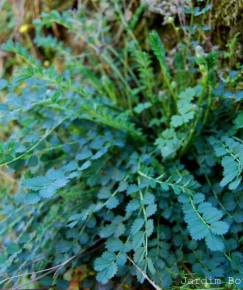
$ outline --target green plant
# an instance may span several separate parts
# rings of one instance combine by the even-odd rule
[[[86,263],[91,264],[97,274],[96,279],[103,284],[115,277],[123,278],[136,276],[139,283],[146,281],[158,289],[181,285],[186,269],[193,275],[210,278],[220,278],[223,283],[227,283],[227,277],[240,278],[243,271],[242,240],[242,186],[241,182],[243,165],[241,90],[234,85],[241,75],[242,71],[228,72],[223,82],[217,72],[221,65],[222,55],[216,51],[207,52],[198,44],[189,39],[191,46],[182,40],[177,46],[174,58],[169,63],[166,49],[158,33],[154,31],[150,32],[149,43],[150,49],[145,51],[134,35],[133,30],[123,22],[126,33],[125,45],[114,49],[108,37],[113,34],[104,30],[105,48],[100,51],[99,36],[89,27],[83,27],[84,15],[79,12],[67,11],[61,14],[55,11],[43,15],[35,22],[36,30],[35,44],[50,56],[54,54],[63,60],[62,72],[58,71],[54,64],[47,68],[21,45],[12,41],[7,42],[2,49],[15,55],[22,62],[9,81],[1,79],[0,86],[5,95],[0,114],[1,124],[13,124],[11,133],[0,145],[0,166],[8,166],[8,170],[18,175],[18,188],[14,196],[4,195],[1,204],[1,277],[0,284],[4,286],[23,285],[22,277],[27,277],[36,283],[67,289],[65,282],[65,271]],[[54,23],[60,25],[83,40],[82,30],[90,34],[82,55],[77,55],[63,42],[43,32]]]

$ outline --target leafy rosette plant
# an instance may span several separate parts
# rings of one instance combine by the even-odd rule
[[[219,278],[223,281],[229,277],[236,279],[242,277],[243,267],[242,243],[243,201],[242,188],[243,152],[242,136],[243,112],[241,108],[242,91],[235,86],[242,73],[240,69],[222,79],[219,74],[221,55],[218,51],[205,52],[197,43],[190,46],[182,41],[178,44],[172,61],[168,62],[168,53],[158,33],[153,30],[149,36],[149,48],[145,49],[133,36],[131,30],[126,27],[130,43],[116,50],[110,48],[109,37],[103,52],[96,54],[93,49],[98,40],[90,37],[90,46],[85,48],[81,57],[59,40],[43,33],[54,23],[81,37],[76,27],[82,24],[83,16],[73,12],[58,13],[53,11],[49,14],[44,14],[35,23],[36,31],[35,46],[47,52],[54,53],[63,60],[61,73],[54,65],[46,67],[24,47],[12,41],[7,42],[2,49],[11,54],[21,63],[8,80],[2,79],[0,85],[4,99],[0,106],[0,120],[2,128],[7,126],[10,133],[0,142],[0,165],[17,178],[17,186],[13,195],[1,196],[0,283],[2,287],[25,284],[27,279],[36,283],[68,289],[67,272],[85,264],[94,269],[99,282],[105,284],[112,279],[113,283],[136,276],[137,283],[147,282],[157,289],[167,288],[184,278],[186,270],[193,273],[198,277]],[[94,280],[87,274],[84,284]]]

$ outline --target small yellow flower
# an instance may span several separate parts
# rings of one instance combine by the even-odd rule
[[[26,87],[28,85],[24,82],[23,81],[20,85],[20,89],[21,87],[22,89]]]
[[[22,24],[19,29],[19,32],[23,34],[23,33],[27,33],[30,27],[30,25],[28,24]]]
[[[50,66],[50,62],[47,60],[45,60],[43,64],[45,67],[49,67]]]

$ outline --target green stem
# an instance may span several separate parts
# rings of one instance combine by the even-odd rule
[[[18,156],[9,161],[8,161],[1,163],[0,162],[0,166],[6,166],[21,159],[30,153],[43,141],[60,125],[65,119],[62,120],[62,121],[58,123],[58,124],[43,135],[42,138],[38,139],[40,140],[38,141],[33,145],[26,151]]]

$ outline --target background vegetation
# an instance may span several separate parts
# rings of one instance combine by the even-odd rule
[[[243,241],[242,237],[243,207],[242,183],[243,155],[242,135],[243,119],[242,100],[243,96],[242,53],[243,1],[131,0],[43,1],[15,0],[0,1],[0,75],[0,199],[0,284],[1,288],[28,289],[39,287],[74,290],[83,289],[243,289]],[[222,284],[209,283],[210,278],[221,279]],[[230,284],[227,277],[238,282]],[[198,278],[208,278],[192,284]]]

